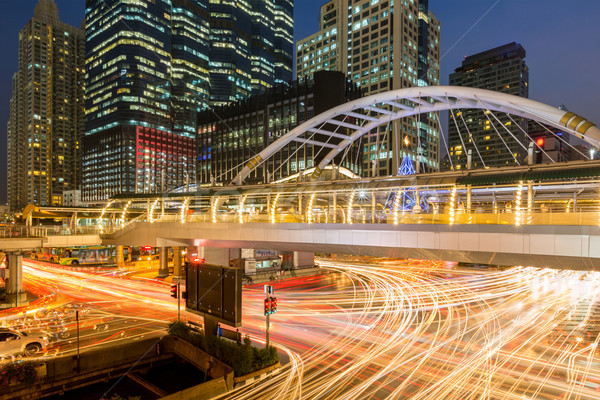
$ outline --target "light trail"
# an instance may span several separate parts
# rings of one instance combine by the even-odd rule
[[[289,365],[284,373],[229,394],[223,398],[248,399],[270,398],[277,399],[354,399],[358,398],[399,399],[600,399],[600,360],[596,353],[597,333],[582,339],[582,330],[588,323],[600,321],[600,310],[597,306],[600,295],[600,274],[588,273],[583,279],[581,273],[523,268],[514,268],[504,271],[447,269],[443,263],[411,262],[359,264],[324,261],[320,264],[336,273],[320,281],[291,287],[284,282],[275,286],[280,305],[278,313],[272,318],[271,341],[299,353],[302,364]],[[249,290],[245,297],[245,327],[257,336],[263,328],[259,307],[260,291]],[[294,388],[285,377],[301,375],[302,379]],[[576,323],[569,326],[569,317]]]
[[[600,317],[600,274],[515,267],[506,270],[462,269],[439,262],[411,261],[384,261],[373,259],[367,263],[319,261],[328,274],[274,283],[279,303],[278,312],[271,317],[271,340],[289,360],[278,374],[229,393],[223,397],[239,399],[513,399],[600,399],[600,359],[597,352]],[[21,317],[41,322],[47,310],[60,310],[71,304],[86,305],[85,348],[100,347],[108,342],[134,340],[140,336],[166,333],[166,323],[175,319],[177,307],[168,290],[169,284],[120,276],[87,274],[26,262],[24,273],[26,288],[45,297],[22,309]],[[243,334],[250,334],[256,343],[264,336],[265,320],[262,310],[264,295],[261,284],[244,289]],[[73,346],[63,339],[51,355],[73,352]],[[10,324],[16,317],[0,312],[0,321]]]

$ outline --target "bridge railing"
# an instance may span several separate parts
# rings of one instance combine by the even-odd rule
[[[163,215],[152,222],[209,223],[300,223],[317,224],[330,223],[353,224],[443,224],[448,225],[457,224],[534,225],[559,225],[600,226],[600,211],[552,212],[537,210],[529,212],[525,210],[503,210],[499,212],[487,212],[474,210],[470,212],[459,209],[442,213],[405,211],[395,214],[383,211],[374,212],[358,209],[350,212],[338,210],[335,214],[324,211],[312,212],[310,216],[306,213],[284,212],[273,213],[261,212],[251,212],[242,214],[234,213],[197,213],[184,216],[173,214]],[[123,227],[116,226],[104,233],[114,232],[123,229]],[[134,222],[146,222],[143,218]]]

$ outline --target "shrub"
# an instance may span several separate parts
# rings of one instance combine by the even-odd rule
[[[17,362],[13,363],[4,364],[0,369],[0,386],[8,386],[11,382],[31,384],[34,383],[37,378],[36,364],[29,362]]]
[[[232,367],[235,376],[242,376],[269,366],[275,364],[279,361],[277,350],[273,347],[261,349],[252,346],[250,338],[245,336],[242,344],[233,342],[214,336],[207,336],[202,333],[193,331],[185,324],[181,322],[176,322],[171,324],[169,330],[171,334],[180,337],[196,347],[201,349],[219,360]]]

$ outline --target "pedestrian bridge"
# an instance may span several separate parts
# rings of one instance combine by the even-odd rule
[[[286,183],[254,186],[198,188],[196,192],[157,197],[119,199],[111,202],[110,208],[125,210],[111,215],[125,217],[130,212],[137,217],[129,219],[115,218],[99,221],[103,244],[166,246],[197,246],[264,249],[444,260],[477,263],[584,269],[600,268],[600,227],[599,162],[589,161],[555,166],[489,169],[480,171],[427,174],[405,177]]]

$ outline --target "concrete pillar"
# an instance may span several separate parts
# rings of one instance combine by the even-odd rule
[[[532,142],[530,142],[528,148],[528,155],[527,159],[528,161],[528,165],[533,165],[534,163],[534,143]]]
[[[160,266],[158,272],[158,277],[160,278],[164,278],[168,276],[169,275],[168,266],[168,252],[166,247],[161,247],[159,248],[160,256]]]
[[[467,213],[471,213],[472,203],[472,192],[471,185],[467,185],[467,202],[466,209]]]
[[[337,195],[334,191],[333,196],[333,208],[332,219],[332,223],[336,223],[337,221],[336,214],[337,216]]]
[[[181,247],[174,247],[172,248],[173,252],[173,273],[174,277],[181,277],[183,276],[182,263],[181,251]]]
[[[527,209],[528,213],[532,213],[533,211],[534,202],[533,195],[533,183],[530,181],[528,181],[527,186]]]
[[[472,169],[472,151],[470,148],[467,153],[467,168],[468,170]]]
[[[116,255],[116,261],[117,267],[121,268],[122,267],[124,266],[124,246],[120,245],[116,245],[115,247]]]
[[[376,209],[376,195],[374,191],[372,193],[371,212],[371,223],[375,223]]]
[[[314,266],[314,253],[304,252],[300,252],[294,251],[293,254],[293,264],[294,268],[303,267],[310,267]]]
[[[6,253],[8,272],[8,276],[6,280],[6,298],[8,303],[16,307],[24,305],[28,303],[27,299],[27,295],[23,288],[22,261],[22,254],[18,253]]]
[[[302,195],[301,193],[298,197],[298,212],[300,213],[300,217],[301,221],[305,221],[305,213],[303,209]]]

